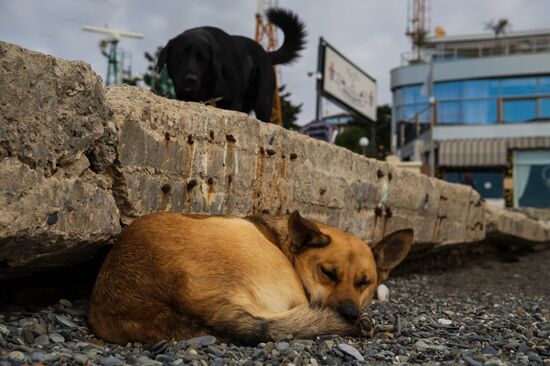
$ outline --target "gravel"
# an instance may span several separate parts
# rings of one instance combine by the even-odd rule
[[[550,282],[549,278],[550,250],[520,257],[513,264],[494,261],[439,273],[402,275],[385,281],[392,295],[386,302],[376,301],[367,308],[376,322],[374,338],[362,339],[326,335],[313,340],[284,339],[277,342],[264,342],[255,347],[242,347],[223,343],[210,335],[177,342],[163,341],[153,345],[130,343],[124,346],[105,343],[91,335],[86,322],[87,299],[71,301],[64,299],[48,306],[13,306],[3,305],[0,311],[0,366],[39,363],[47,365],[95,365],[108,366],[131,365],[150,366],[173,365],[314,365],[366,364],[387,365],[401,364],[422,365],[469,365],[473,366],[530,365],[550,366]]]

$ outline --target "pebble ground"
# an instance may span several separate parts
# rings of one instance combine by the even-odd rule
[[[550,365],[550,250],[517,257],[517,261],[504,263],[497,260],[431,274],[408,274],[389,279],[386,284],[390,289],[390,300],[384,303],[375,302],[367,308],[377,325],[375,338],[359,339],[327,336],[311,340],[286,340],[262,343],[254,347],[243,347],[219,342],[214,336],[208,336],[177,342],[161,342],[155,345],[130,344],[123,346],[102,343],[89,332],[86,320],[87,299],[60,300],[50,305],[17,307],[4,305],[0,308],[0,366],[32,364],[45,365],[100,365],[104,366],[135,365],[159,366],[164,365],[325,365],[356,364],[385,365],[468,365],[472,366],[529,365]]]

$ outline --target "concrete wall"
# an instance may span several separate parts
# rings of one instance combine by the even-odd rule
[[[122,227],[141,215],[161,210],[219,215],[245,216],[260,212],[276,215],[299,209],[303,215],[349,231],[372,243],[397,228],[412,227],[416,233],[415,249],[479,242],[488,235],[487,221],[492,223],[491,230],[512,238],[520,235],[525,241],[550,242],[550,228],[546,222],[522,217],[540,230],[522,231],[507,224],[499,226],[498,212],[488,215],[478,193],[465,186],[450,184],[355,154],[347,150],[261,122],[244,114],[162,98],[144,90],[126,86],[103,89],[99,77],[84,63],[67,61],[43,55],[0,42],[0,85],[11,85],[0,92],[0,278],[55,267],[73,265],[86,260],[120,233]],[[506,220],[521,220],[514,216]]]

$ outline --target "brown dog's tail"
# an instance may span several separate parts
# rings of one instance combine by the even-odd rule
[[[361,326],[352,324],[346,321],[336,312],[330,308],[311,307],[307,305],[300,305],[286,312],[263,317],[254,316],[246,312],[235,312],[229,316],[237,321],[227,318],[217,321],[211,318],[212,331],[225,340],[234,343],[254,346],[261,342],[269,340],[279,340],[291,335],[295,338],[304,339],[311,339],[317,336],[332,334],[359,336],[363,334]]]
[[[268,53],[271,59],[272,64],[286,64],[294,61],[300,56],[299,52],[305,48],[307,34],[304,25],[300,20],[296,14],[288,10],[279,8],[270,8],[266,14],[268,20],[282,30],[284,34],[284,40],[282,46],[275,51]]]

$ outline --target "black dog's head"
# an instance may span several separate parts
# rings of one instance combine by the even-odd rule
[[[170,40],[160,53],[157,64],[157,70],[160,72],[166,63],[168,69],[168,73],[174,84],[178,98],[190,101],[203,101],[215,97],[211,94],[214,88],[213,84],[217,76],[221,71],[220,59],[218,55],[217,44],[210,33],[203,28],[195,28],[186,31],[178,36]]]

